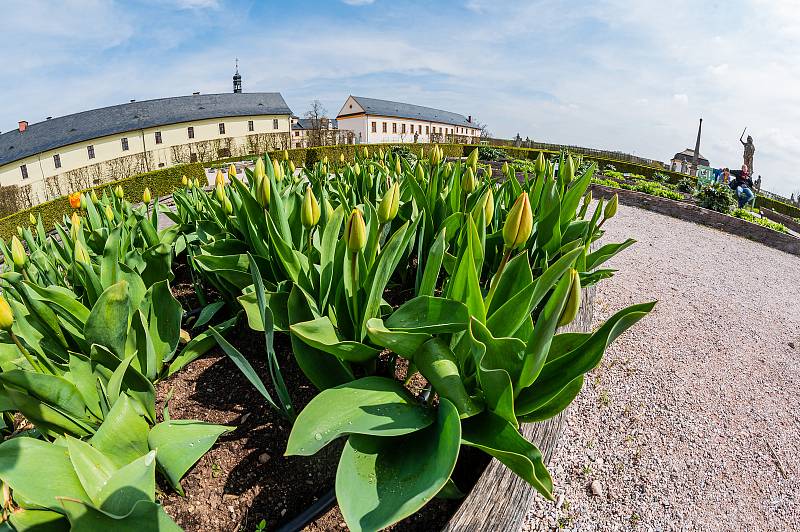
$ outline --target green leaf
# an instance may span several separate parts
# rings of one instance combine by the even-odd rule
[[[138,502],[129,514],[122,516],[111,515],[77,500],[62,499],[61,503],[69,518],[73,531],[92,532],[107,532],[112,530],[116,532],[182,532],[181,528],[170,518],[161,505],[153,502],[143,501]]]
[[[415,352],[426,342],[432,338],[431,334],[424,333],[410,332],[406,330],[390,330],[386,328],[384,322],[376,317],[367,321],[367,331],[369,339],[375,344],[390,350],[406,359],[412,360]]]
[[[57,497],[67,497],[79,500],[88,500],[88,496],[79,479],[70,460],[68,448],[27,437],[15,437],[0,444],[0,478],[14,490],[15,496],[31,505],[63,512]]]
[[[148,436],[148,440],[150,449],[157,451],[156,458],[159,466],[172,486],[183,496],[183,491],[180,485],[180,480],[183,476],[214,444],[220,435],[233,429],[232,427],[210,424],[189,420],[173,420],[155,425],[151,430]]]
[[[618,253],[636,242],[634,239],[628,239],[621,243],[615,243],[607,244],[586,256],[586,271],[591,271]]]
[[[380,530],[418,511],[446,485],[454,469],[460,448],[461,428],[457,410],[447,399],[441,399],[436,423],[418,432],[404,436],[384,437],[365,435],[351,435],[343,450],[336,476],[336,493],[340,508],[350,530],[354,532]]]
[[[146,421],[136,410],[131,399],[124,393],[113,405],[98,429],[89,441],[92,446],[103,453],[119,468],[145,455],[149,450],[147,442],[149,427]]]
[[[107,348],[120,360],[124,359],[129,316],[129,303],[128,284],[125,280],[108,287],[100,296],[91,310],[84,329],[85,338],[89,344],[97,344]]]
[[[581,391],[584,381],[584,374],[569,383],[565,388],[564,388],[552,399],[541,407],[519,418],[519,422],[540,422],[552,418],[568,407]]]
[[[404,303],[385,320],[386,327],[393,330],[403,330],[421,333],[433,333],[456,332],[465,330],[470,320],[469,312],[466,306],[461,302],[451,299],[427,296],[419,296]]]
[[[282,332],[289,332],[288,304],[289,292],[264,292],[265,303],[272,313],[274,324],[274,330]],[[256,293],[252,291],[239,296],[238,300],[245,312],[248,320],[248,325],[252,330],[260,332],[264,330],[261,314],[258,304],[258,298]]]
[[[116,472],[117,468],[112,460],[86,442],[67,436],[66,445],[69,452],[70,460],[83,487],[92,502],[99,505],[101,501],[98,497],[112,475]]]
[[[18,509],[13,512],[9,519],[10,527],[6,529],[0,527],[0,530],[11,532],[68,532],[70,529],[67,519],[60,513],[48,510],[34,510]]]
[[[348,434],[365,434],[387,437],[412,433],[431,425],[435,419],[429,410],[418,403],[408,391],[399,382],[383,377],[365,377],[340,386],[322,391],[302,410],[294,424],[287,444],[286,455],[312,455],[338,437]]]
[[[445,242],[446,230],[442,229],[437,236],[431,248],[425,261],[424,273],[418,291],[418,295],[422,295],[433,296],[436,285],[442,265],[445,251]]]
[[[621,334],[650,312],[656,303],[654,302],[629,306],[621,310],[610,318],[586,341],[568,353],[545,364],[535,382],[529,387],[522,390],[517,398],[516,409],[519,415],[525,415],[541,408],[556,397],[566,387],[577,378],[594,368],[601,360],[607,346]]]
[[[154,502],[155,486],[156,451],[152,451],[137,459],[112,473],[102,487],[101,491],[97,494],[95,504],[103,511],[113,515],[127,515],[133,510],[137,503],[143,501]]]
[[[311,347],[293,333],[291,335],[292,350],[298,364],[306,376],[318,389],[322,390],[336,386],[353,380],[353,375],[346,363],[335,357],[321,350]],[[288,306],[290,323],[297,323],[313,319],[314,317],[302,292],[297,286],[293,286],[289,297]]]
[[[172,375],[184,367],[204,354],[217,343],[211,330],[207,330],[191,339],[184,347],[171,363],[167,372],[167,376]],[[217,332],[224,334],[232,328],[236,323],[238,319],[238,315],[214,326]]]
[[[341,341],[329,317],[325,316],[310,321],[293,324],[290,328],[293,334],[311,347],[332,355],[344,361],[355,362],[365,362],[378,356],[379,351],[359,342],[343,340]]]
[[[147,317],[148,330],[155,352],[154,365],[147,368],[146,376],[152,380],[160,373],[163,359],[169,357],[176,349],[180,338],[181,322],[183,312],[180,304],[172,294],[166,281],[162,280],[152,285],[147,291],[140,307]]]
[[[547,498],[552,500],[553,481],[543,462],[541,453],[537,447],[525,439],[512,424],[492,412],[487,411],[462,422],[462,442],[466,445],[476,447],[496,458]]]
[[[447,344],[440,337],[435,337],[421,346],[412,359],[419,372],[427,379],[439,396],[450,400],[457,408],[462,418],[477,414],[482,408],[467,392],[454,354]]]
[[[13,386],[26,391],[29,395],[57,408],[63,412],[81,420],[87,419],[87,409],[83,397],[76,386],[64,377],[44,374],[23,370],[13,370],[0,373],[0,381],[6,387]]]

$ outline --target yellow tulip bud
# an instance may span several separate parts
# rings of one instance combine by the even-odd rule
[[[93,204],[97,204],[98,202],[98,197],[94,189],[90,191],[90,197]]]
[[[471,167],[469,167],[466,172],[463,173],[461,183],[461,188],[466,194],[470,194],[474,191],[477,186],[477,181]]]
[[[258,193],[258,199],[261,206],[265,208],[269,206],[270,199],[270,195],[271,187],[270,180],[265,178],[261,180],[259,188],[257,189]]]
[[[80,197],[80,209],[85,211],[87,209],[87,205],[86,198],[85,194],[81,194]]]
[[[310,185],[306,190],[301,210],[301,222],[306,229],[313,227],[318,223],[321,213],[319,205],[312,191]]]
[[[73,241],[77,239],[77,236],[80,229],[81,223],[81,218],[76,214],[78,213],[73,212],[71,218],[71,237]],[[108,205],[106,208],[109,209]]]
[[[587,194],[584,196],[583,201],[582,207],[584,207],[592,202],[593,198],[592,192],[590,189]]]
[[[142,198],[145,204],[149,204],[150,203],[152,198],[151,196],[151,192],[149,188],[150,187],[145,187]]]
[[[538,177],[539,176],[544,175],[545,169],[546,168],[544,155],[541,151],[535,162],[534,166],[534,170]]]
[[[384,158],[385,154],[383,149],[381,148],[379,148],[379,157],[382,161]]]
[[[110,206],[106,204],[104,211],[105,216],[107,220],[107,221],[111,222],[115,219],[114,213]],[[74,224],[73,227],[75,227]]]
[[[79,263],[90,264],[91,260],[90,256],[88,252],[80,240],[77,240],[74,245],[74,260]]]
[[[400,191],[398,182],[394,182],[385,193],[378,208],[377,213],[379,222],[383,224],[391,221],[396,217],[399,207],[399,203]]]
[[[223,204],[226,196],[225,195],[224,189],[223,185],[218,183],[215,187],[215,196],[218,201],[222,204]]]
[[[27,256],[24,248],[20,240],[14,235],[11,242],[11,252],[12,260],[15,266],[19,268],[23,268],[27,262]]]
[[[502,166],[501,170],[504,175],[508,175],[510,168],[507,162],[504,162]]]
[[[418,161],[415,168],[415,176],[418,181],[423,181],[425,176],[424,170],[422,166],[421,162]]]
[[[581,303],[581,287],[579,273],[574,269],[569,269],[570,280],[569,295],[561,316],[558,323],[559,327],[564,326],[572,322],[577,316]]]
[[[350,252],[355,253],[359,252],[365,247],[367,238],[365,224],[362,213],[358,208],[353,210],[346,224],[343,237]]]
[[[194,185],[196,188],[200,188],[200,182],[198,177],[194,178]]]
[[[14,321],[13,311],[4,296],[0,296],[0,329],[7,331],[11,331]]]
[[[24,231],[21,226],[17,226],[17,233],[21,238],[24,234]]]
[[[606,205],[604,211],[604,219],[610,219],[616,214],[618,206],[618,196],[616,193]]]
[[[235,165],[231,164],[230,164],[228,169],[228,173],[229,179],[232,177],[236,177],[237,175],[237,173]]]
[[[573,158],[569,155],[567,155],[565,163],[565,175],[564,173],[566,183],[570,183],[574,179],[575,171],[575,164]]]
[[[224,176],[221,170],[218,169],[216,174],[215,177],[215,185],[220,185],[224,186],[225,181],[224,180]]]
[[[296,169],[295,163],[293,161],[289,161],[289,168],[291,173],[294,174],[294,173]]]
[[[187,179],[186,175],[183,175],[181,179],[181,182],[182,186],[186,187],[188,184],[188,177]]]
[[[114,192],[117,198],[121,200],[124,198],[124,192],[121,186],[122,185],[117,185]]]
[[[29,221],[31,225],[35,225],[36,223],[36,219],[31,212],[29,215]]]
[[[328,166],[329,162],[329,160],[327,156],[324,156],[324,157],[322,161],[323,165]]]
[[[283,177],[282,167],[278,161],[279,160],[272,160],[273,172],[274,172],[275,180],[278,182],[282,181]]]
[[[364,146],[362,152],[363,156],[365,159],[369,157],[369,152],[366,146]]]
[[[474,148],[467,158],[466,163],[467,166],[475,167],[477,165],[479,154],[478,148]]]
[[[231,202],[229,198],[226,196],[224,200],[224,209],[226,213],[226,214],[231,215],[233,212],[233,207]]]
[[[324,198],[324,204],[326,211],[326,217],[327,219],[331,219],[334,214],[334,210],[332,206],[328,200]]]
[[[342,165],[345,161],[345,158],[343,152],[339,157],[339,161]]]
[[[283,159],[284,161],[288,161],[289,159],[289,155],[287,150],[283,150],[282,156],[283,154]]]
[[[398,156],[395,160],[395,171],[398,176],[402,174],[402,165],[399,157]]]
[[[354,166],[354,172],[356,176],[360,175],[361,171],[360,165],[357,161]]]
[[[255,164],[254,175],[255,178],[262,178],[262,179],[266,176],[265,167],[264,161],[262,157],[259,157]]]
[[[480,198],[473,208],[472,212],[472,216],[476,223],[479,219],[482,212],[483,213],[485,226],[488,226],[492,222],[494,211],[494,201],[492,189],[490,187]]]
[[[513,249],[526,243],[531,234],[533,221],[531,207],[527,193],[523,192],[517,199],[508,213],[503,230],[503,236],[506,249]]]

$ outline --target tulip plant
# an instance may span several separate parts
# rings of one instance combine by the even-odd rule
[[[616,199],[594,206],[587,190],[595,167],[577,176],[575,160],[564,153],[555,165],[541,156],[521,181],[506,164],[497,180],[479,163],[477,150],[464,160],[447,161],[438,146],[416,159],[359,150],[353,164],[323,160],[298,172],[284,160],[258,159],[255,170],[226,184],[220,176],[211,194],[189,183],[175,195],[178,210],[172,215],[186,241],[195,273],[228,301],[238,299],[252,329],[265,332],[270,372],[280,401],[274,401],[239,352],[218,334],[216,339],[273,406],[294,423],[286,453],[309,456],[340,436],[347,439],[337,470],[336,487],[339,505],[351,530],[378,530],[416,512],[433,497],[457,492],[451,477],[462,445],[475,447],[497,458],[547,497],[552,497],[552,481],[538,449],[519,433],[519,423],[545,420],[564,410],[581,390],[585,374],[599,363],[608,344],[653,309],[653,303],[631,306],[618,312],[592,333],[559,333],[557,329],[576,319],[582,289],[614,274],[601,264],[634,242],[594,245],[603,234],[603,224],[616,213]],[[295,361],[320,392],[298,415],[294,412],[271,346],[274,332],[290,334]],[[403,384],[417,372],[427,385],[417,398]],[[405,296],[397,309],[384,300],[386,290]],[[406,375],[397,375],[396,367],[409,367]]]

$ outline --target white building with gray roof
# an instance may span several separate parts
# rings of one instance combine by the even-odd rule
[[[198,161],[204,162],[230,156],[241,156],[290,147],[291,111],[280,93],[250,93],[235,92],[222,94],[198,94],[127,103],[68,115],[31,124],[21,119],[16,129],[0,134],[0,186],[18,185],[27,188],[33,202],[51,199],[73,191],[135,174],[177,164]]]
[[[337,116],[339,130],[352,130],[358,143],[448,142],[465,143],[477,142],[480,136],[480,128],[471,117],[452,112],[416,105],[350,95]]]

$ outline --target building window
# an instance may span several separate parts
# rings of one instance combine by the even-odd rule
[[[128,138],[124,137],[122,138],[121,139],[121,145],[122,151],[128,151],[129,149],[129,147]]]
[[[219,123],[219,133],[221,134],[225,134],[225,124],[223,123]]]
[[[425,133],[428,134],[429,134],[429,126],[425,126]]]
[[[54,165],[56,169],[61,168],[61,164],[60,155],[58,154],[53,155]]]
[[[90,159],[94,159],[95,157],[95,153],[94,146],[92,145],[88,145],[87,148],[88,158]]]
[[[393,133],[397,133],[397,125],[398,124],[394,123],[392,125],[392,131]]]
[[[406,133],[406,124],[404,123],[402,124],[401,125],[401,133],[404,134]]]
[[[198,159],[198,155],[195,153],[190,153],[190,163],[196,163]]]
[[[382,131],[383,133],[387,133],[387,124],[388,123],[384,122],[382,124]]]
[[[158,132],[155,132],[155,143],[158,144],[162,144],[162,135],[160,131],[156,131]]]
[[[421,134],[422,134],[422,126],[420,125],[418,125],[418,133]]]
[[[273,119],[273,129],[276,130],[279,128],[279,124],[278,119]]]
[[[296,137],[299,136],[299,131],[295,131],[295,135]]]
[[[187,128],[188,138],[190,139],[194,139],[195,137],[194,131],[194,127],[190,126]]]
[[[249,120],[248,123],[248,130],[249,132],[253,132],[254,130],[254,124],[253,120]]]
[[[371,124],[371,132],[376,133],[377,131],[377,124],[374,120]]]
[[[29,177],[27,168],[28,167],[24,164],[20,166],[21,173],[22,175],[22,179],[26,179]]]

